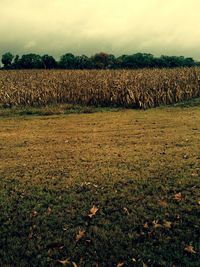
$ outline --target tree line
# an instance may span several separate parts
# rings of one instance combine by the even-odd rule
[[[3,67],[0,69],[127,69],[150,68],[164,68],[187,67],[200,66],[200,62],[195,61],[192,57],[176,56],[167,56],[163,55],[159,57],[155,57],[154,55],[147,53],[138,53],[131,55],[123,55],[116,58],[114,55],[101,52],[89,57],[85,55],[80,56],[76,56],[71,53],[67,53],[61,56],[58,62],[53,56],[46,54],[41,56],[37,54],[31,53],[20,56],[18,55],[14,56],[12,53],[8,52],[3,54],[1,60]]]

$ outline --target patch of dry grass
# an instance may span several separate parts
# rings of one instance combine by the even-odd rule
[[[26,175],[20,178],[21,182],[30,178],[29,175],[34,174],[34,180],[40,179],[43,183],[52,182],[52,175],[56,180],[61,176],[64,183],[68,184],[69,181],[76,182],[76,178],[80,176],[81,182],[85,179],[90,179],[99,181],[99,179],[106,179],[103,174],[109,174],[115,178],[130,175],[134,177],[148,177],[151,172],[153,176],[159,169],[165,171],[166,166],[169,172],[178,171],[182,172],[187,166],[187,163],[195,161],[195,157],[199,150],[198,142],[199,140],[199,109],[192,109],[188,110],[176,109],[156,110],[142,112],[128,111],[123,111],[115,113],[99,113],[88,115],[82,114],[78,115],[42,117],[37,118],[31,117],[2,119],[0,122],[1,146],[1,155],[3,167],[9,169],[13,174],[20,173]],[[68,174],[69,179],[65,178],[64,173]],[[33,173],[35,168],[38,173]],[[170,165],[170,169],[165,164]],[[45,179],[49,176],[49,180]]]
[[[45,117],[5,117],[0,119],[0,175],[1,179],[0,190],[1,194],[0,215],[0,258],[1,266],[57,266],[59,260],[69,258],[80,266],[116,266],[120,262],[124,262],[124,266],[142,266],[143,262],[149,266],[198,266],[200,258],[199,221],[200,137],[200,108],[172,108],[137,111],[130,110],[115,112]],[[99,209],[93,218],[87,218],[94,204]],[[85,232],[76,244],[76,237],[80,230]],[[196,253],[190,253],[185,250],[190,244]],[[174,195],[181,193],[178,200]]]

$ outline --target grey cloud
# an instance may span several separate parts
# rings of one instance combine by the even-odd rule
[[[69,51],[78,55],[83,54],[91,55],[96,52],[103,51],[117,55],[134,53],[139,51],[144,52],[148,52],[158,55],[162,54],[192,56],[196,59],[200,59],[200,31],[198,26],[200,22],[199,9],[200,11],[200,1],[198,0],[133,0],[59,0],[0,0],[0,54],[9,51],[15,54],[19,54],[33,52],[42,54],[47,53],[51,54],[58,58],[62,54]]]

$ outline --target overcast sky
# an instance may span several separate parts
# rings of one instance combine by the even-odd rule
[[[191,56],[200,61],[200,0],[0,0],[0,54],[10,51],[14,54],[21,54],[33,52],[41,54],[48,53],[58,57],[67,52],[71,52],[77,55],[85,54],[90,55],[102,51],[116,55],[125,54],[130,54],[138,52],[147,52],[157,55],[165,54],[170,55],[178,55]]]

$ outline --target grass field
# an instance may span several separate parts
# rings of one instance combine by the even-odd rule
[[[151,109],[146,111],[140,110],[126,110],[99,112],[88,114],[73,114],[65,115],[65,112],[49,112],[58,115],[44,116],[44,110],[39,113],[29,112],[1,110],[0,125],[0,267],[55,266],[111,266],[163,266],[197,267],[200,263],[200,158],[200,106],[194,104],[187,108],[187,103],[179,106]]]

